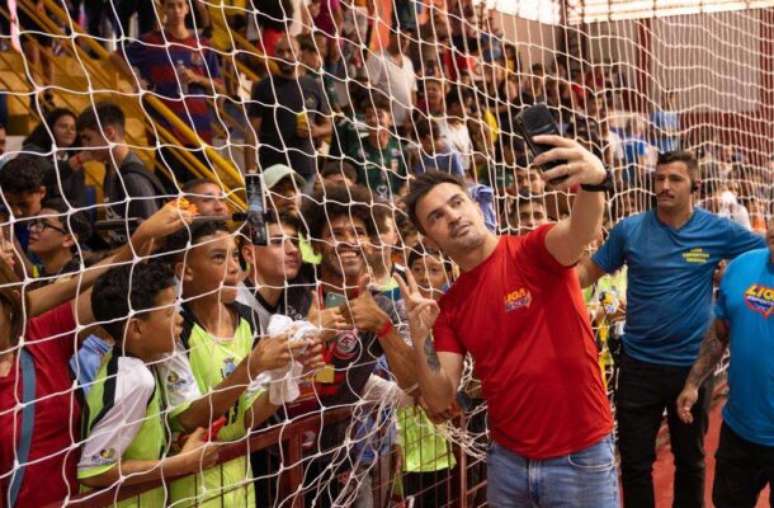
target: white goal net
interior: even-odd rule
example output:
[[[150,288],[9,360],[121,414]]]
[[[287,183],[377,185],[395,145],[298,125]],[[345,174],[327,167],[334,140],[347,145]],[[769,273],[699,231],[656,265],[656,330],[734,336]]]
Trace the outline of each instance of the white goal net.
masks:
[[[0,506],[394,506],[479,506],[485,501],[486,404],[469,360],[456,403],[437,425],[431,422],[416,391],[401,382],[406,368],[380,346],[380,336],[395,333],[410,343],[396,274],[412,272],[427,296],[440,297],[460,271],[431,247],[412,224],[402,202],[412,177],[433,169],[463,178],[493,232],[517,235],[569,215],[573,196],[548,189],[515,127],[515,116],[527,105],[546,103],[562,135],[575,138],[599,156],[615,175],[603,229],[653,206],[652,177],[659,154],[683,150],[696,154],[702,173],[694,196],[700,206],[762,233],[774,202],[774,2],[574,0],[112,0],[10,0],[0,3],[0,189],[2,196],[0,304]],[[626,271],[605,277],[584,292],[610,393],[615,383],[610,349],[623,332]],[[277,336],[303,337],[309,322],[326,330],[321,364],[311,369],[299,341],[289,359]],[[243,223],[257,205],[267,211],[264,245]],[[363,310],[366,286],[378,308]],[[389,316],[391,327],[373,325],[371,317]],[[214,444],[184,455],[208,439]]]

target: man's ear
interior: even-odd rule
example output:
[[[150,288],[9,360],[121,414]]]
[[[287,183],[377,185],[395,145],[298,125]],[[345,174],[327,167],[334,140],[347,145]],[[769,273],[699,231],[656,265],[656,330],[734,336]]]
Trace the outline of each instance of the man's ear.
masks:
[[[174,270],[176,277],[181,281],[186,282],[190,282],[193,278],[193,272],[186,262],[182,261],[175,263]]]
[[[115,142],[116,140],[117,135],[117,131],[115,127],[109,126],[104,126],[103,131],[105,140],[111,142]]]
[[[253,249],[251,245],[245,244],[240,249],[240,254],[246,265],[245,268],[249,268],[253,265],[255,258]]]
[[[125,333],[124,335],[126,342],[130,342],[142,337],[142,320],[136,317],[127,320],[125,328]]]
[[[40,194],[41,196],[45,196],[47,191],[47,189],[45,185],[41,185],[33,192],[36,194]]]
[[[73,236],[72,234],[66,234],[63,240],[62,245],[64,247],[70,249],[76,244],[76,240]]]

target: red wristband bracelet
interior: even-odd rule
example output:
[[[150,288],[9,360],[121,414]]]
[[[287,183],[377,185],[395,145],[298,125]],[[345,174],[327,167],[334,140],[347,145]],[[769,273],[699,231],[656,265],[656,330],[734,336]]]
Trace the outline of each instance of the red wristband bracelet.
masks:
[[[376,334],[378,338],[382,338],[388,334],[393,330],[393,325],[391,321],[392,320],[387,320],[380,330]]]

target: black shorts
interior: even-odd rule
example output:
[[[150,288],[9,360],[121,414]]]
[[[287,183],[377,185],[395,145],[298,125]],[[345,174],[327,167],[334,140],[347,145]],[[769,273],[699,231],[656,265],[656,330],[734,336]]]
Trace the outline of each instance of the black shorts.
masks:
[[[724,422],[721,429],[719,446],[716,455],[716,467],[713,488],[713,502],[716,508],[754,508],[760,494],[767,484],[774,485],[774,447],[768,447],[756,444],[743,439],[737,434]],[[774,507],[774,488],[770,496],[770,505]]]

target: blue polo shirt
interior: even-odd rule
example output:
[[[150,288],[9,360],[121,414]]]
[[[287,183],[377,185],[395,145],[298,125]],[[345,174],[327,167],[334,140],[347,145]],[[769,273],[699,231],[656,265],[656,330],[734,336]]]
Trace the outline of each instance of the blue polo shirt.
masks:
[[[712,280],[714,271],[721,259],[731,259],[746,251],[767,246],[764,239],[727,219],[721,218],[697,207],[687,223],[676,230],[662,223],[653,210],[624,219],[613,228],[606,242],[593,256],[593,261],[607,273],[614,273],[625,263],[628,267],[627,312],[623,343],[626,354],[640,361],[656,364],[689,367],[696,360],[700,344],[712,318]]]
[[[716,318],[726,321],[730,328],[730,343],[731,361],[728,372],[729,394],[723,413],[724,421],[731,429],[745,440],[768,447],[774,447],[774,266],[769,249],[759,249],[741,255],[729,265],[721,282],[718,300],[715,307]]]

